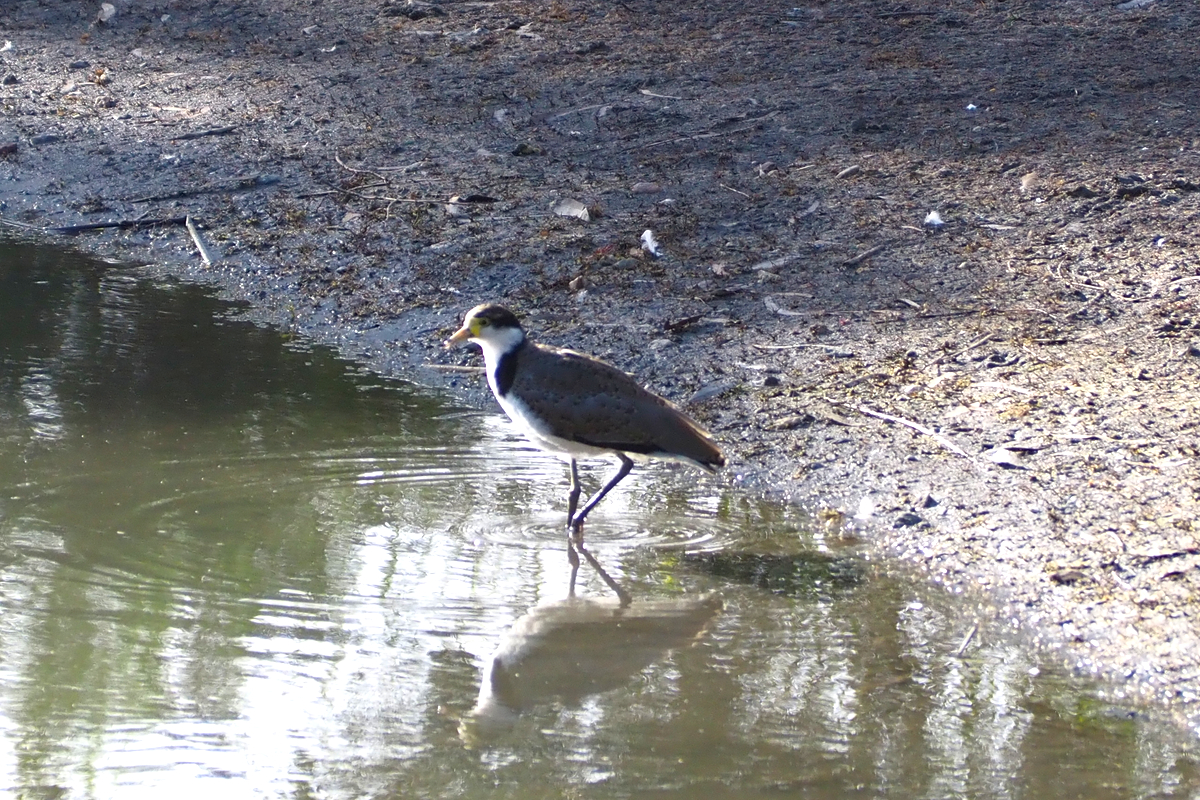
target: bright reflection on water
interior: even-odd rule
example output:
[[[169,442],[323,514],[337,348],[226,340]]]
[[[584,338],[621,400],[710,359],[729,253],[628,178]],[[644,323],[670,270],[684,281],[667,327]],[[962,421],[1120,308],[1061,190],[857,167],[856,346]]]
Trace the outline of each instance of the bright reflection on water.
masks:
[[[0,245],[0,794],[54,798],[273,797],[691,797],[1104,798],[1190,796],[1199,784],[1194,759],[1169,732],[1106,705],[992,636],[980,633],[959,651],[972,622],[933,592],[883,576],[806,532],[803,517],[671,469],[639,471],[592,516],[587,535],[598,558],[636,597],[622,610],[592,571],[582,572],[580,598],[569,602],[562,533],[565,473],[559,462],[529,452],[500,417],[455,411],[418,392],[365,375],[323,352],[287,346],[279,334],[228,320],[227,310],[196,288],[152,286],[134,273],[43,250]]]

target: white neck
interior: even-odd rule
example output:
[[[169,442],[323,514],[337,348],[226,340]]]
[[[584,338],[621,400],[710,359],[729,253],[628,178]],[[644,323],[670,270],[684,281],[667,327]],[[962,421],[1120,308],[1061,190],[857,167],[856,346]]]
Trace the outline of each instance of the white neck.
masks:
[[[486,337],[473,337],[469,340],[480,345],[484,357],[488,382],[494,393],[499,396],[494,376],[500,360],[503,356],[517,348],[525,340],[525,334],[521,328],[491,328],[486,331]]]

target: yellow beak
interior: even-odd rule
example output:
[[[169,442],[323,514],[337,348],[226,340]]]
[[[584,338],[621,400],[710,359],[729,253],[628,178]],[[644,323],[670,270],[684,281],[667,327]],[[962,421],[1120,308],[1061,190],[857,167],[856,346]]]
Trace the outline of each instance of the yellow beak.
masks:
[[[472,336],[473,332],[468,327],[464,326],[457,331],[444,342],[443,346],[447,349],[458,347]]]

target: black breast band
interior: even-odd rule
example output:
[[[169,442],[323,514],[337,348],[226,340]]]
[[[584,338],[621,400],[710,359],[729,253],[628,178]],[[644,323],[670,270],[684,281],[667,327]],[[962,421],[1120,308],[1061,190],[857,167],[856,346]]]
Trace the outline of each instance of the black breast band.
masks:
[[[520,352],[528,343],[523,339],[514,349],[502,355],[497,362],[495,373],[495,385],[500,396],[506,396],[514,382]]]

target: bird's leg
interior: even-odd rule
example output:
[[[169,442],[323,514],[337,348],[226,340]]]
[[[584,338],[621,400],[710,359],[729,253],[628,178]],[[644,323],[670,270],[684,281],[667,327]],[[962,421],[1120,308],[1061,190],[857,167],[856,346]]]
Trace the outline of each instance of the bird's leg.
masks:
[[[573,519],[581,492],[577,468],[577,463],[575,459],[571,459],[569,463],[569,486],[568,509],[568,531],[570,536],[573,525]]]
[[[633,461],[622,453],[616,453],[621,462],[619,469],[599,491],[589,499],[582,509],[577,514],[572,516],[570,526],[574,534],[576,541],[582,541],[581,528],[583,522],[589,512],[605,497],[607,493],[629,474],[633,466]]]

